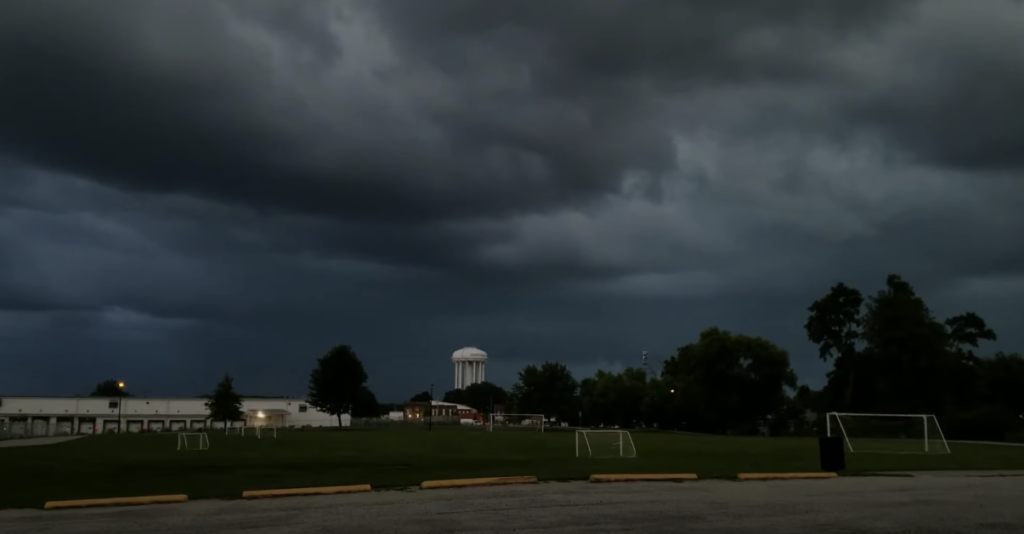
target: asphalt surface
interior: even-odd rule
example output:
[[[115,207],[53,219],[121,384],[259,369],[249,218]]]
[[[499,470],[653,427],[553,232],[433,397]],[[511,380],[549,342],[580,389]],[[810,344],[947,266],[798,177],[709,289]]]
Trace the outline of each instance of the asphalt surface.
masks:
[[[895,534],[1024,533],[1024,477],[852,477],[828,480],[755,482],[707,481],[680,483],[561,483],[454,490],[388,491],[363,494],[242,501],[196,501],[184,504],[123,508],[102,508],[59,511],[16,510],[0,511],[0,534],[181,534],[410,533],[414,534],[527,532],[534,533],[688,533],[829,534],[890,533]]]

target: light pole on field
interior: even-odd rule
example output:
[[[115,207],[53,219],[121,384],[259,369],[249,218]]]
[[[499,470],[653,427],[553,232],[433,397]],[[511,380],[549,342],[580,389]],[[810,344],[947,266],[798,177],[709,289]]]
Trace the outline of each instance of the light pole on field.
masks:
[[[433,401],[433,397],[434,385],[432,384],[430,385],[429,406],[429,410],[428,415],[429,413],[428,426],[428,431],[432,431],[432,424],[434,408]]]
[[[123,381],[118,381],[117,385],[118,389],[118,426],[117,433],[121,433],[122,423],[122,404],[124,396],[123,391],[125,384]]]

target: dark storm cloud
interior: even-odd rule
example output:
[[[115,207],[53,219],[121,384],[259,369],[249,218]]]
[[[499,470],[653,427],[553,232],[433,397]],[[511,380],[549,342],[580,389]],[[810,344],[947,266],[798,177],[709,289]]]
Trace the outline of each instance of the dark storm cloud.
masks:
[[[1024,230],[1020,113],[1024,8],[1012,1],[759,2],[564,0],[558,2],[384,1],[0,2],[0,338],[21,374],[0,377],[0,387],[66,392],[90,368],[77,362],[60,381],[46,375],[46,355],[72,353],[116,374],[148,376],[140,391],[193,394],[197,377],[230,369],[250,391],[283,388],[298,394],[312,358],[339,340],[357,346],[386,398],[400,398],[447,377],[446,356],[458,346],[475,342],[491,352],[499,382],[526,363],[553,357],[585,370],[631,364],[639,349],[664,354],[712,324],[770,337],[790,349],[808,380],[821,373],[799,331],[806,305],[839,279],[871,291],[895,270],[935,297],[943,315],[974,308],[1005,329],[1019,309],[998,294],[1020,291],[1024,260],[1009,243]]]

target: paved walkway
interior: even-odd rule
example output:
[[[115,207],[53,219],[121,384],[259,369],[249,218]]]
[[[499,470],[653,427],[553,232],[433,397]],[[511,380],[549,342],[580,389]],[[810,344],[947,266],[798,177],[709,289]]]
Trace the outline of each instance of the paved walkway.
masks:
[[[12,439],[0,441],[0,448],[11,447],[36,446],[60,443],[86,437],[82,435],[78,435],[74,436],[60,436],[48,437],[32,438]]]
[[[17,510],[0,512],[0,532],[44,534],[179,534],[192,532],[225,534],[386,533],[431,534],[509,533],[558,534],[632,533],[655,534],[810,534],[833,533],[858,534],[1019,534],[1024,531],[1024,478],[958,478],[850,477],[829,480],[799,481],[739,482],[716,480],[682,483],[635,483],[621,484],[555,483],[460,490],[389,491],[350,495],[240,501],[208,500],[175,505],[59,511]]]

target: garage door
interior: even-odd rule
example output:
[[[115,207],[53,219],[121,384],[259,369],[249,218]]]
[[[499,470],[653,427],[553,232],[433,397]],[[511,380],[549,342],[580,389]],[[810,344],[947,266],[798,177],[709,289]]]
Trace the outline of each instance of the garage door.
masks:
[[[164,421],[158,420],[156,421],[148,421],[148,427],[149,431],[154,432],[159,432],[163,431],[164,427]]]
[[[84,418],[79,420],[78,434],[95,434],[95,419],[90,419]]]
[[[36,419],[32,421],[32,436],[38,437],[47,436],[49,424],[48,420],[40,419]]]
[[[185,428],[185,422],[180,420],[176,420],[178,421],[171,421],[170,425],[170,429],[173,431],[179,431]]]
[[[133,433],[137,433],[142,430],[143,426],[141,421],[127,421],[127,432]]]
[[[203,420],[194,420],[190,422],[190,428],[193,429],[201,429],[205,427],[205,421]]]
[[[56,426],[55,435],[70,435],[72,432],[72,421],[59,421]]]
[[[114,420],[115,421],[103,421],[103,433],[112,433],[117,432],[118,428],[118,421]]]
[[[9,424],[9,431],[12,436],[17,437],[24,437],[26,433],[26,421],[11,421]]]

